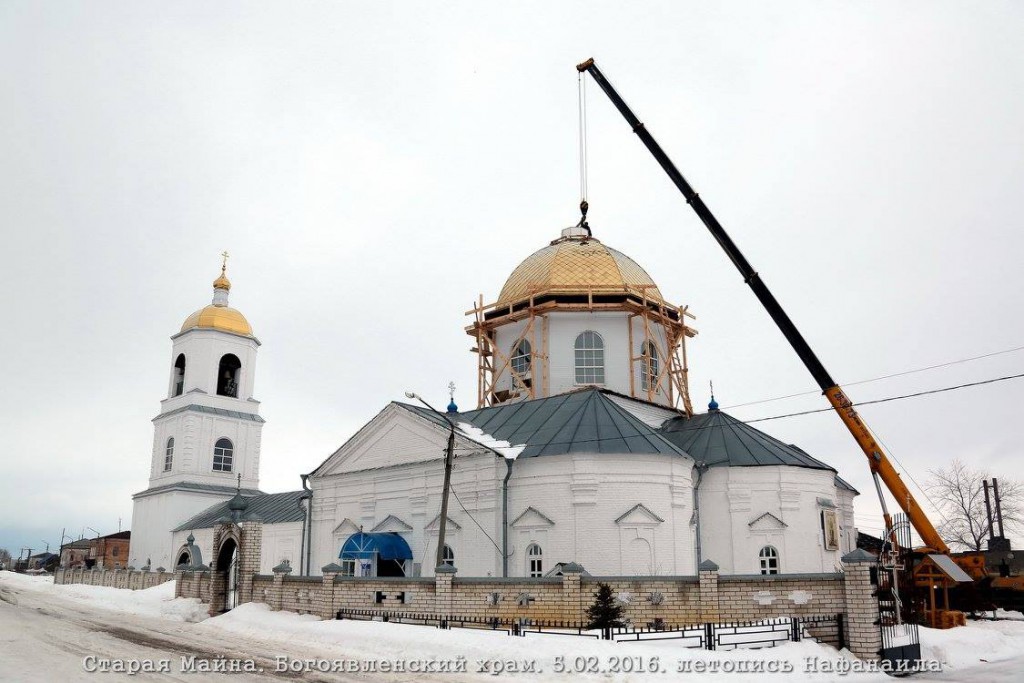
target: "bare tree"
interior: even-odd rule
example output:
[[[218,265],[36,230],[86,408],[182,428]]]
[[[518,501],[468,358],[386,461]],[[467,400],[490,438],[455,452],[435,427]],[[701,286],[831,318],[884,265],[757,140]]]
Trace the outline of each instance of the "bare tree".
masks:
[[[5,548],[0,548],[0,568],[5,569],[12,569],[12,564],[11,562],[12,558],[9,551]]]
[[[983,482],[991,477],[987,471],[969,467],[959,460],[954,460],[948,468],[928,471],[930,476],[926,486],[931,501],[939,510],[943,519],[937,529],[942,537],[950,544],[968,550],[983,550],[991,530],[986,512]],[[1004,528],[1007,535],[1022,528],[1024,521],[1024,486],[1012,480],[999,478],[999,490]],[[993,498],[992,507],[993,522],[998,530],[995,515],[995,502]]]

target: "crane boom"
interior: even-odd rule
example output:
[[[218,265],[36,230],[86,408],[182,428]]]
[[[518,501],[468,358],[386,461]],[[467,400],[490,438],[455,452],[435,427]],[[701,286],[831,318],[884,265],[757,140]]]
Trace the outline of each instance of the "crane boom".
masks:
[[[948,553],[949,549],[900,477],[841,387],[837,385],[767,286],[703,201],[640,120],[636,116],[595,64],[592,58],[576,66],[578,71],[590,74],[666,173],[728,256],[817,383],[832,406],[866,455],[877,487],[879,479],[884,483],[927,546],[939,552]],[[892,522],[879,488],[879,494],[884,513],[887,533],[891,530]]]

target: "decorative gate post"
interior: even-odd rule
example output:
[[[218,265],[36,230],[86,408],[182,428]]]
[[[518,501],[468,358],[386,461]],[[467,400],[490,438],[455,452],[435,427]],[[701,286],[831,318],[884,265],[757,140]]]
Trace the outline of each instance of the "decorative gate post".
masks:
[[[865,660],[878,660],[882,645],[878,602],[874,586],[871,580],[871,569],[877,562],[877,558],[863,549],[859,548],[840,558],[844,568],[844,588],[846,612],[844,628],[848,647],[853,654]]]

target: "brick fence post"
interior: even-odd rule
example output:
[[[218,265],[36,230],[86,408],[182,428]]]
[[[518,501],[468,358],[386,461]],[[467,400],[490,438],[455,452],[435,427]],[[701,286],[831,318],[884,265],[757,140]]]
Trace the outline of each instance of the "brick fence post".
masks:
[[[253,590],[254,576],[259,573],[262,556],[262,534],[263,522],[257,519],[252,519],[241,522],[240,527],[241,531],[240,538],[238,578],[238,604],[253,602]]]
[[[267,598],[267,602],[271,610],[278,611],[282,608],[283,594],[283,585],[285,577],[293,571],[289,561],[286,559],[272,569],[274,575],[272,587]]]
[[[562,566],[563,613],[568,621],[582,623],[584,611],[581,581],[581,575],[584,567],[574,562],[570,562]]]
[[[857,549],[841,558],[844,569],[843,583],[845,602],[844,629],[848,648],[854,654],[862,659],[873,660],[879,659],[882,645],[879,621],[879,610],[875,587],[871,580],[871,568],[878,562],[876,557],[862,549]]]
[[[453,582],[457,571],[455,567],[445,564],[443,564],[435,568],[435,612],[439,615],[446,618],[450,616],[452,611],[454,595],[453,594]]]
[[[320,597],[319,614],[322,619],[328,620],[333,618],[335,614],[334,604],[335,578],[343,571],[342,567],[333,562],[321,568],[323,579],[323,586]]]
[[[718,583],[719,575],[719,566],[711,560],[705,560],[698,566],[699,576],[699,604],[701,620],[706,623],[718,622],[720,616]]]

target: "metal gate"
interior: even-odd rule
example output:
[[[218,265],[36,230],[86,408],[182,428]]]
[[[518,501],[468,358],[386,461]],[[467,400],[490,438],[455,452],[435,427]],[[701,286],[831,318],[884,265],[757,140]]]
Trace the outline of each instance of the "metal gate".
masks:
[[[894,515],[893,534],[896,538],[897,548],[893,549],[890,540],[884,544],[874,573],[878,600],[882,646],[880,657],[894,672],[914,672],[921,657],[921,650],[918,626],[917,601],[914,597],[914,583],[912,575],[911,528],[904,514]]]

